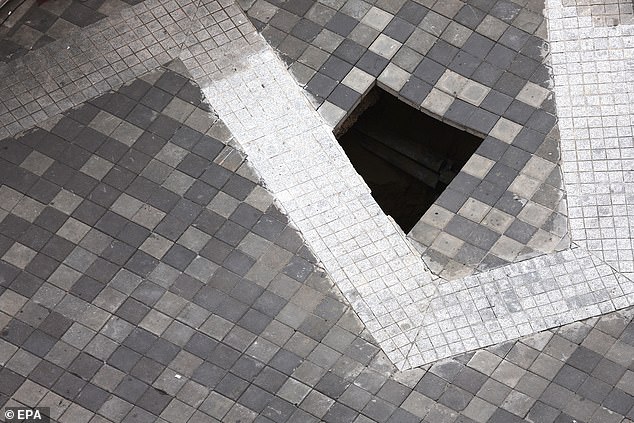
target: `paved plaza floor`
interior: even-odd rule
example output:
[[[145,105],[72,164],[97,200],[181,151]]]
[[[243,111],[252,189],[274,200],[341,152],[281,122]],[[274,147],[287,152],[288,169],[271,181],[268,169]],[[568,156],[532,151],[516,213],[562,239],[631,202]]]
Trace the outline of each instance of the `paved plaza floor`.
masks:
[[[0,25],[0,407],[45,407],[51,422],[90,422],[428,422],[634,422],[634,117],[634,14],[631,1],[535,0],[53,0],[27,1]],[[483,138],[479,149],[407,235],[379,207],[333,135],[375,85],[425,114]]]

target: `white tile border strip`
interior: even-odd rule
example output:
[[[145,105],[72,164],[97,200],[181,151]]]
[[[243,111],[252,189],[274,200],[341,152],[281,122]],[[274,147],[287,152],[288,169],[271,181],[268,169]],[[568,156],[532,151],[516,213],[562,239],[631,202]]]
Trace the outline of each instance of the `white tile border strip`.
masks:
[[[263,43],[262,49],[242,61],[240,69],[214,74],[214,78],[202,87],[205,95],[241,145],[268,187],[305,238],[368,329],[394,364],[402,370],[422,365],[439,359],[608,312],[634,304],[634,284],[595,256],[576,246],[570,250],[535,258],[455,281],[435,279],[393,221],[383,214],[360,177],[356,173],[327,125],[314,110],[302,91],[270,48]]]
[[[634,232],[634,26],[594,27],[591,16],[578,16],[576,6],[565,7],[560,0],[548,0],[546,9],[549,27],[552,66],[560,129],[564,179],[567,193],[570,231],[573,240],[599,256],[607,263],[630,278],[634,277],[634,259],[632,239]]]

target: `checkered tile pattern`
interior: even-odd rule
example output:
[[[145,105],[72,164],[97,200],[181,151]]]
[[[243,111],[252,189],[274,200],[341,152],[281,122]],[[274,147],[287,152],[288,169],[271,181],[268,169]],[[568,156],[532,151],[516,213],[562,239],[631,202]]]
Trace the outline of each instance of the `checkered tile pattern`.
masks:
[[[280,4],[259,0],[243,3],[246,13],[265,38],[281,55],[298,81],[312,96],[323,117],[333,126],[339,125],[375,83],[414,107],[466,130],[482,135],[485,140],[472,158],[409,235],[420,249],[428,266],[444,278],[452,279],[568,247],[566,209],[559,167],[558,138],[549,74],[543,60],[547,50],[545,24],[539,2],[486,1],[474,4],[457,1],[389,1],[288,2]]]
[[[50,130],[37,129],[17,138],[2,141],[0,248],[0,407],[23,406],[50,407],[52,421],[65,423],[110,422],[421,422],[622,421],[634,411],[634,328],[632,309],[576,323],[405,372],[397,372],[328,278],[319,268],[296,230],[289,224],[240,152],[231,147],[231,134],[204,102],[179,61],[66,113]]]
[[[115,45],[125,39],[127,44],[116,51],[119,58],[123,55],[130,58],[133,68],[125,68],[130,63],[117,61],[112,66],[124,68],[120,75],[110,73],[109,62],[95,59],[95,63],[105,70],[93,75],[96,81],[102,82],[97,91],[107,89],[108,84],[118,85],[118,78],[124,81],[143,69],[134,65],[135,59],[153,57],[155,61],[145,60],[143,66],[151,66],[178,53],[196,75],[197,80],[201,81],[207,88],[219,81],[228,82],[227,75],[233,75],[238,79],[248,74],[248,80],[238,81],[247,88],[237,99],[235,95],[227,101],[228,95],[235,92],[237,85],[215,92],[220,95],[212,101],[220,101],[223,108],[228,104],[237,108],[231,111],[236,115],[231,124],[237,124],[236,129],[240,141],[251,140],[243,134],[257,133],[263,129],[267,130],[266,135],[271,137],[271,142],[260,158],[266,158],[288,140],[288,135],[297,136],[294,132],[299,127],[293,124],[284,123],[289,114],[285,112],[290,104],[283,99],[298,101],[288,96],[300,93],[293,90],[297,86],[285,84],[288,80],[283,68],[271,75],[271,71],[253,73],[253,69],[262,65],[278,66],[270,53],[253,33],[252,28],[231,2],[222,3],[210,2],[199,8],[185,7],[181,9],[172,3],[166,8],[159,4],[146,2],[131,8],[128,12],[122,15],[123,20],[107,19],[90,28],[85,33],[91,36],[73,41],[72,46],[79,46],[90,51],[86,45],[102,46],[105,55],[113,45],[108,45],[107,40],[114,40]],[[342,225],[349,221],[333,219],[331,215],[325,214],[315,221],[312,220],[323,205],[317,201],[318,206],[310,208],[308,213],[298,215],[298,202],[288,202],[290,191],[280,190],[277,185],[275,192],[287,195],[281,198],[286,206],[295,206],[289,210],[296,222],[318,224],[308,228],[304,233],[310,236],[311,245],[323,252],[327,252],[325,263],[350,301],[354,303],[356,310],[390,357],[398,366],[405,367],[421,362],[419,358],[428,349],[410,350],[410,345],[415,344],[422,321],[427,316],[424,312],[436,286],[430,280],[429,275],[401,237],[378,210],[362,184],[357,184],[350,193],[354,195],[360,194],[361,203],[356,203],[353,214],[348,212],[347,216],[356,216],[360,213],[370,213],[370,218],[366,221],[379,221],[380,225],[370,230],[357,221],[349,227],[354,228],[354,233],[341,231]],[[437,92],[429,103],[439,105],[447,103],[447,113],[449,113],[457,99],[467,104],[476,104],[481,101],[482,97],[490,95],[485,84],[470,84],[470,80],[459,72],[446,69],[439,75]],[[558,259],[563,258],[571,280],[565,280],[565,286],[579,286],[578,295],[592,295],[596,290],[604,287],[604,277],[610,283],[615,282],[609,273],[603,274],[597,279],[594,273],[596,269],[589,267],[579,274],[575,273],[580,261],[585,261],[587,254],[581,250],[581,255],[565,253],[555,255],[550,258]],[[26,80],[7,78],[12,89],[5,99],[12,113],[2,115],[11,123],[2,129],[8,132],[17,132],[22,125],[32,126],[34,122],[33,118],[39,110],[33,101],[27,109],[36,111],[25,116],[15,101],[25,98],[28,102],[28,96],[15,96],[14,92],[31,94],[32,81],[27,74]],[[314,119],[302,123],[315,125],[315,129],[304,142],[319,141],[331,160],[337,161],[337,169],[344,169],[347,162],[332,149],[330,133],[319,120],[315,120],[311,109],[301,102],[304,112],[303,117],[310,115]],[[146,118],[142,109],[137,116],[132,118],[136,122],[122,129],[118,128],[116,120],[107,115],[105,120],[91,123],[91,128],[117,135],[126,145],[135,143],[139,135],[135,129]],[[517,139],[522,139],[522,143],[518,144],[524,150],[529,147],[524,144],[540,140],[536,138],[523,139],[515,118],[499,119],[493,124],[490,131],[500,138],[487,137],[491,140],[505,140],[513,146]],[[631,299],[618,290],[611,290],[609,299],[594,298],[596,307],[584,308],[583,313],[566,316],[567,321],[601,313],[630,304]],[[532,237],[531,226],[516,225],[514,220],[504,232],[508,239],[499,237],[503,240],[496,250],[497,254],[512,257],[518,247],[512,242],[529,233]],[[501,180],[510,185],[506,178],[503,167],[499,167],[497,163],[491,167],[482,178],[490,178],[477,187],[482,197],[491,192],[491,187],[498,185]],[[437,244],[438,249],[451,254],[465,250],[460,242],[465,240],[442,231],[438,238],[443,237]],[[465,243],[471,246],[490,243],[492,238],[488,232],[475,230],[466,223],[458,221],[451,231],[459,227],[466,228],[470,237]],[[97,178],[105,172],[109,172],[110,164],[97,159],[88,158],[81,165],[82,172],[90,177]],[[520,104],[542,103],[543,91],[540,96],[538,83],[518,88],[517,98],[521,98]],[[87,91],[67,98],[60,93],[54,95],[60,100],[53,104],[63,111],[82,99],[82,95],[91,96],[94,92]],[[329,191],[317,189],[312,180],[303,179],[302,194],[307,194],[303,201],[310,195],[317,199],[323,199],[323,194]],[[72,63],[68,63],[69,58],[79,57],[74,50],[70,53],[64,51],[70,48],[64,47],[59,51],[55,50],[66,43],[58,43],[49,50],[61,53],[55,60],[63,59],[64,68],[72,69]],[[392,57],[390,50],[398,46],[387,39],[377,36],[378,43],[372,48],[387,57]],[[523,286],[530,282],[521,270],[525,264],[516,264],[502,270],[518,276],[513,282]],[[180,176],[168,182],[175,191],[187,193],[194,183]],[[42,70],[43,63],[36,61],[41,58],[39,51],[26,56],[24,60],[16,60],[15,66],[26,63],[36,70]],[[543,211],[536,207],[532,207],[525,213],[523,223],[544,221]],[[148,242],[143,251],[151,251],[155,254],[160,254],[171,246],[160,240]],[[329,234],[334,230],[352,238],[348,241],[359,240],[361,249],[357,248],[351,241],[341,245],[342,239],[336,238],[320,239],[320,235]],[[485,211],[481,204],[473,203],[463,210],[463,215],[475,219]],[[137,216],[132,213],[131,218],[144,222],[151,227],[153,219],[159,221],[163,216],[150,208],[148,216]],[[56,73],[56,79],[48,80],[47,89],[58,90],[56,83],[68,84],[65,72]],[[157,26],[156,22],[167,25],[164,33],[158,32],[159,40],[148,37],[146,32],[150,26]],[[497,303],[514,313],[519,312],[513,305],[513,297],[495,297]],[[276,170],[276,178],[270,180],[271,174],[267,172],[267,180],[283,181],[282,187],[293,188],[294,179],[283,180],[284,171]],[[216,202],[213,209],[223,213],[231,209],[231,200],[225,198]],[[68,200],[68,205],[59,205],[68,209],[70,214],[78,206],[71,195],[63,193],[61,203]],[[552,156],[556,153],[556,133],[554,133],[549,144],[542,153]],[[32,215],[31,204],[20,205],[15,209],[27,219]],[[161,164],[148,165],[148,173],[157,177],[165,171]],[[288,88],[281,96],[271,98],[269,82],[274,86]],[[125,197],[116,208],[122,213],[130,203],[134,208],[137,204]],[[84,231],[83,227],[72,222],[65,230],[66,236],[72,237],[72,230]],[[494,214],[488,218],[495,224],[505,225],[504,215]],[[616,283],[623,292],[629,292],[628,281],[616,277]],[[450,277],[456,273],[465,272],[464,268],[452,262],[453,267],[445,275]],[[535,318],[545,315],[549,315],[548,304],[540,304]],[[441,284],[438,289],[445,293],[455,294],[454,285],[447,285],[449,291]],[[354,183],[356,176],[353,172],[347,172],[342,180]],[[516,192],[525,192],[524,182],[531,180],[525,179],[515,185]],[[45,128],[54,129],[58,122],[54,120],[40,124]],[[462,340],[469,340],[472,335],[468,332],[456,332]],[[527,200],[513,193],[512,200],[523,205]],[[401,72],[393,68],[389,71],[391,79],[396,80]],[[477,257],[478,251],[472,249],[463,254],[468,257]],[[487,306],[483,303],[477,305],[477,313],[485,313]],[[152,98],[149,102],[157,107],[162,102],[162,98]],[[108,30],[108,25],[114,25],[121,38],[114,37],[114,32]],[[372,242],[376,242],[381,254],[377,255],[372,243],[367,241],[368,235]],[[264,75],[273,79],[262,84],[257,83]],[[440,352],[441,357],[458,351],[450,349]],[[378,259],[387,261],[386,266],[375,267]],[[178,40],[183,41],[184,50],[172,44]],[[525,311],[534,307],[533,303],[521,304]],[[340,270],[349,266],[353,273],[343,274]],[[258,170],[269,172],[268,168],[259,162]],[[293,161],[294,166],[304,156],[297,154]],[[26,165],[40,172],[30,159]],[[385,293],[396,294],[387,301],[383,298]],[[406,362],[405,357],[417,357],[414,362]],[[302,169],[296,174],[302,178],[307,176]],[[16,124],[15,116],[23,116],[21,123]],[[460,89],[453,92],[450,88],[456,83]],[[60,133],[72,132],[72,127],[63,129]],[[283,162],[287,157],[279,153],[278,158]],[[60,90],[72,92],[79,85],[75,85],[67,90]],[[361,251],[370,253],[363,257],[357,255]],[[429,316],[433,319],[442,320],[443,316]],[[337,21],[337,26],[346,20],[340,17]],[[554,327],[562,322],[558,320],[551,322]],[[533,259],[530,264],[540,263],[540,259]],[[599,280],[603,285],[595,286],[594,280]],[[33,93],[41,96],[41,90],[37,89]],[[593,267],[600,268],[604,265],[599,262]],[[171,47],[168,52],[163,51],[166,45]],[[487,333],[495,330],[495,327],[486,329]],[[139,22],[149,22],[147,28]],[[19,264],[15,256],[9,258]],[[134,47],[132,54],[126,49]],[[461,183],[470,180],[462,177]],[[265,124],[270,124],[274,126],[268,129]],[[606,302],[604,309],[598,306]],[[3,215],[9,214],[6,210],[2,210]],[[114,111],[105,111],[115,116]],[[510,207],[511,202],[507,201],[506,207]],[[137,157],[132,157],[130,161],[136,161]],[[382,237],[387,241],[380,244]],[[503,264],[503,258],[496,263]],[[300,103],[292,103],[294,108]],[[473,197],[486,204],[485,200],[479,199]],[[112,56],[113,60],[118,60],[116,56]],[[479,171],[471,167],[472,172]],[[261,57],[268,57],[264,62]],[[486,97],[480,104],[485,104]],[[521,214],[518,208],[517,217]],[[454,341],[448,338],[449,344]],[[379,5],[385,9],[390,7]],[[502,9],[510,7],[506,4]],[[494,315],[493,322],[498,319]],[[541,327],[536,319],[537,327]],[[504,35],[499,38],[501,43]],[[534,252],[523,250],[530,254]],[[279,79],[276,75],[283,75]],[[451,103],[446,102],[449,97]],[[535,126],[535,133],[539,132]],[[319,163],[319,159],[312,162]],[[79,61],[86,60],[80,57]],[[208,94],[214,92],[207,90]]]
[[[81,29],[97,22],[104,18],[118,13],[131,5],[137,4],[141,0],[93,0],[89,1],[71,0],[57,0],[53,1],[26,1],[11,14],[0,28],[0,62],[8,62],[22,56],[28,52],[44,46],[55,40],[67,38]],[[10,3],[5,7],[10,8],[17,6]]]
[[[188,62],[195,56],[202,55],[199,63],[207,65],[215,59],[221,67],[223,55],[210,57],[203,45],[210,49],[223,45],[227,50],[248,44],[253,39],[243,36],[247,29],[237,30],[238,24],[229,17],[236,17],[229,4],[224,9],[218,1],[212,1],[199,8],[190,0],[172,2],[165,6],[158,0],[150,0],[125,9],[120,13],[101,20],[83,31],[52,43],[0,67],[0,138],[21,132],[58,115],[64,111],[109,90],[118,88],[122,84],[179,56],[184,45],[198,42],[196,50],[183,59]],[[210,26],[210,19],[214,19],[214,25]],[[210,35],[205,26],[214,33]]]
[[[634,286],[631,281],[588,251],[578,247],[541,256],[481,273],[478,277],[451,281],[433,278],[395,225],[380,210],[339,146],[329,127],[321,121],[302,91],[284,70],[284,64],[267,48],[258,53],[244,58],[240,70],[229,68],[204,90],[206,96],[214,101],[215,109],[227,124],[289,216],[303,234],[360,318],[392,362],[400,369],[415,367],[459,352],[486,346],[507,339],[634,305]],[[429,325],[436,336],[431,339],[421,336]],[[438,335],[448,330],[451,336]],[[572,303],[562,303],[562,298],[568,299]],[[482,283],[490,287],[483,291]]]
[[[161,69],[66,113],[49,132],[39,128],[15,139],[2,140],[0,181],[3,197],[0,304],[3,382],[2,405],[50,405],[55,421],[86,421],[98,414],[112,421],[131,419],[181,421],[183,413],[192,415],[199,405],[208,419],[247,415],[276,408],[264,387],[275,392],[302,360],[294,353],[276,346],[289,330],[299,329],[319,339],[350,308],[308,286],[331,285],[314,267],[314,258],[245,162],[242,154],[227,145],[231,135],[202,100],[199,88],[177,71]],[[288,301],[299,289],[305,300]],[[214,410],[219,401],[227,401],[228,409]],[[280,398],[287,414],[293,411],[290,404]],[[349,340],[365,346],[367,342],[355,336]],[[368,344],[368,354],[375,355],[379,349]],[[260,382],[246,390],[262,370]],[[293,310],[309,302],[299,315]],[[173,69],[184,69],[179,61]]]

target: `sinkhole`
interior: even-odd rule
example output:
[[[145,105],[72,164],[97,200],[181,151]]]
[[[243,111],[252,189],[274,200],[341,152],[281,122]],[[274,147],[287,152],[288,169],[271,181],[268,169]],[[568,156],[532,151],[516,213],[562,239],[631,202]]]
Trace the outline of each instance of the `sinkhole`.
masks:
[[[371,190],[374,198],[383,211],[394,219],[405,233],[409,232],[454,178],[482,142],[481,138],[438,120],[410,106],[378,87],[374,87],[336,131],[336,136],[355,169],[362,177]]]

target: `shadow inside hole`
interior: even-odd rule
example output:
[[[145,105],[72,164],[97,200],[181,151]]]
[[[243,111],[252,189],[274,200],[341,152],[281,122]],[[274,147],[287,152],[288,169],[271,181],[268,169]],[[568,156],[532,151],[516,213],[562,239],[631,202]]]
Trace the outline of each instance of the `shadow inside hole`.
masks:
[[[380,88],[375,86],[337,131],[337,138],[357,172],[362,176],[382,210],[393,218],[404,232],[408,233],[454,178],[482,142],[481,138],[444,123],[413,108]]]

